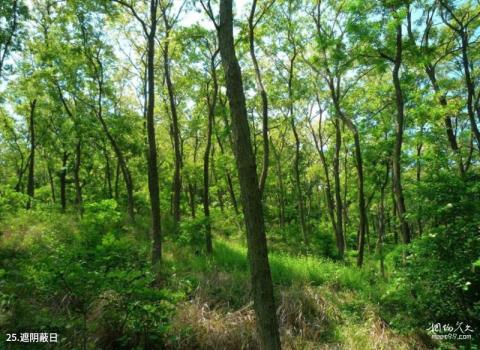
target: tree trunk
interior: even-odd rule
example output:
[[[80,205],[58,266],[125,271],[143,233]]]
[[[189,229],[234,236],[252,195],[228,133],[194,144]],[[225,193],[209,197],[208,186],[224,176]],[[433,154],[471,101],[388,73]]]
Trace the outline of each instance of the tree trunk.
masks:
[[[250,54],[254,67],[257,84],[257,88],[260,93],[262,104],[262,128],[263,150],[263,162],[262,169],[259,181],[259,187],[260,195],[263,196],[266,180],[268,174],[269,160],[269,147],[268,124],[268,98],[262,79],[262,77],[255,52],[255,26],[259,23],[255,21],[255,16],[257,0],[253,0],[251,11],[248,21],[249,29],[249,48]]]
[[[226,176],[227,180],[228,190],[235,213],[238,215],[239,213],[237,201],[234,189],[232,177],[230,172],[227,168],[226,171]],[[219,148],[222,155],[225,153],[224,150],[223,144],[217,132],[216,133],[216,137]],[[215,119],[214,122],[215,124]]]
[[[205,220],[205,229],[206,251],[208,255],[211,255],[213,251],[211,233],[209,191],[209,164],[213,126],[213,121],[215,113],[216,103],[218,91],[218,87],[215,64],[215,59],[217,55],[216,51],[211,58],[210,66],[213,85],[212,97],[209,93],[207,88],[208,121],[207,130],[207,143],[205,149],[203,167],[203,193],[203,204]]]
[[[291,115],[291,125],[293,132],[295,140],[295,154],[294,167],[295,185],[298,208],[299,214],[300,224],[300,228],[302,233],[304,244],[308,246],[309,243],[305,217],[305,213],[303,193],[300,178],[300,142],[293,117]]]
[[[104,147],[105,167],[106,188],[106,190],[108,198],[113,198],[113,191],[112,184],[111,173],[110,156],[109,158],[107,147]]]
[[[76,196],[75,199],[75,203],[77,211],[81,218],[83,215],[83,202],[82,189],[80,177],[81,159],[81,153],[82,141],[83,140],[79,139],[76,144],[75,151],[75,160],[73,172],[74,180],[75,192]]]
[[[290,62],[288,84],[289,108],[289,116],[291,125],[295,140],[295,149],[294,172],[295,185],[298,209],[298,213],[300,222],[300,227],[303,238],[304,244],[308,246],[309,242],[305,218],[305,214],[303,193],[300,178],[300,141],[298,133],[296,128],[294,116],[293,105],[293,81],[294,65],[297,54],[294,46],[294,52]]]
[[[283,180],[283,176],[280,153],[277,151],[274,145],[273,140],[269,140],[271,141],[271,146],[275,160],[275,167],[277,175],[278,183],[279,208],[279,223],[282,228],[285,226],[285,192]]]
[[[120,169],[120,165],[117,159],[117,164],[115,173],[114,190],[114,197],[117,202],[119,199],[119,185]]]
[[[196,217],[196,191],[197,189],[196,184],[192,184],[190,181],[188,184],[188,193],[190,209],[191,216],[194,220]]]
[[[344,256],[345,246],[345,240],[343,230],[343,208],[341,192],[340,171],[339,167],[340,159],[341,141],[342,143],[340,128],[340,120],[336,118],[335,125],[335,146],[333,163],[334,185],[335,200],[336,218],[337,223],[336,226],[336,243],[338,252],[341,258]]]
[[[175,227],[176,231],[180,222],[180,218],[181,214],[180,210],[181,190],[181,174],[182,162],[179,124],[173,84],[171,80],[169,49],[169,45],[171,25],[168,21],[166,12],[162,10],[165,28],[165,36],[163,52],[163,57],[165,80],[166,82],[172,119],[172,129],[175,159],[174,166],[173,189],[173,215]]]
[[[355,126],[353,129],[355,148],[355,156],[357,169],[358,193],[358,201],[360,221],[359,228],[360,232],[359,237],[359,243],[357,261],[357,266],[362,266],[363,262],[364,249],[365,241],[365,236],[367,228],[367,214],[365,202],[364,187],[363,162],[361,152],[359,135],[357,130]]]
[[[319,155],[324,172],[325,176],[325,189],[324,189],[326,200],[328,213],[332,227],[335,237],[337,237],[337,232],[334,209],[335,211],[335,205],[334,200],[332,195],[331,184],[330,176],[328,166],[324,152],[323,148],[324,146],[322,126],[322,118],[323,110],[320,109],[320,114],[318,126],[318,138],[312,125],[310,123],[310,127],[314,141],[316,149]]]
[[[50,164],[47,164],[47,170],[50,186],[51,193],[52,199],[52,203],[56,203],[55,189],[53,173]]]
[[[473,133],[477,142],[477,146],[480,151],[480,132],[477,126],[477,123],[475,119],[474,105],[475,91],[475,86],[471,76],[470,67],[470,60],[468,56],[468,35],[465,29],[460,30],[461,41],[462,61],[463,69],[464,67],[465,82],[467,89],[467,111]],[[480,120],[480,110],[478,110],[478,117]]]
[[[35,152],[36,148],[35,129],[35,111],[37,100],[35,99],[30,102],[30,116],[29,120],[30,142],[30,154],[29,169],[27,183],[27,195],[29,196],[26,207],[27,210],[31,208],[31,202],[34,197],[35,181],[35,176],[34,172],[35,168]]]
[[[396,52],[392,74],[395,91],[395,96],[397,109],[395,131],[395,142],[393,156],[393,186],[397,209],[397,213],[400,224],[400,229],[402,236],[403,243],[410,243],[411,237],[410,228],[405,216],[406,212],[401,176],[401,159],[403,139],[404,124],[405,120],[404,111],[404,103],[402,87],[401,86],[399,74],[402,62],[402,53],[403,49],[402,36],[402,28],[401,24],[397,24],[396,45]]]
[[[59,179],[60,177],[60,196],[62,211],[65,212],[66,208],[66,179],[67,169],[68,153],[64,151],[63,153],[62,160],[62,168],[60,172]]]
[[[162,243],[159,189],[159,182],[157,162],[157,155],[156,142],[154,114],[155,100],[155,82],[154,69],[155,59],[155,39],[157,20],[157,14],[158,0],[150,0],[150,29],[147,36],[147,72],[148,100],[146,117],[147,121],[148,155],[148,184],[150,197],[152,226],[152,236],[153,240],[152,253],[152,262],[154,265],[161,261],[162,257]]]
[[[239,176],[244,215],[247,232],[248,258],[249,259],[257,328],[262,349],[276,350],[281,348],[273,291],[273,286],[268,259],[268,255],[263,214],[262,201],[258,189],[258,182],[255,159],[253,153],[247,117],[247,112],[241,72],[235,52],[233,37],[233,25],[232,0],[220,0],[220,24],[218,28],[218,36],[221,56],[224,69],[232,123],[232,129],[234,141],[234,150]]]
[[[423,146],[423,142],[420,142],[417,146],[417,152],[416,171],[416,175],[417,189],[420,185],[421,181],[421,154]],[[418,227],[418,235],[421,236],[423,232],[423,226],[422,219],[420,214],[422,213],[422,206],[421,201],[418,201],[417,225]],[[420,132],[420,136],[423,136],[423,125]]]
[[[390,171],[388,162],[386,162],[386,170],[385,181],[381,184],[380,191],[379,217],[378,218],[378,232],[377,251],[380,257],[380,271],[383,278],[385,277],[384,259],[383,250],[383,245],[385,234],[385,191],[388,181]]]
[[[465,172],[463,161],[457,141],[453,128],[451,117],[447,115],[444,118],[444,123],[447,136],[450,146],[457,160],[459,168],[460,175],[463,176]],[[430,64],[426,66],[426,71],[433,88],[434,92],[438,94],[440,93],[440,88],[437,81],[436,76],[435,67]],[[442,94],[439,98],[439,102],[442,107],[446,109],[448,102],[445,94]]]

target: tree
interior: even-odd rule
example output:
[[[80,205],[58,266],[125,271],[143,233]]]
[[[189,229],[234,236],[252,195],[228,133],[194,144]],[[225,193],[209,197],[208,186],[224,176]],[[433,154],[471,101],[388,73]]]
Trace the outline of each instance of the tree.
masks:
[[[7,57],[13,50],[18,49],[18,36],[21,22],[27,15],[28,10],[21,0],[12,0],[3,2],[0,5],[0,57],[0,78],[1,78]]]
[[[158,14],[159,0],[150,0],[149,7],[148,21],[141,18],[135,9],[133,3],[129,3],[122,0],[112,0],[126,8],[136,19],[141,25],[147,41],[147,47],[146,51],[147,57],[147,96],[146,123],[148,146],[148,184],[150,197],[151,217],[151,225],[153,241],[152,252],[152,262],[154,265],[161,261],[162,257],[162,235],[161,226],[160,207],[159,182],[157,160],[157,147],[155,131],[154,111],[155,107],[155,37],[159,18]]]
[[[247,233],[248,256],[250,265],[252,285],[254,297],[254,306],[257,318],[257,327],[262,349],[281,349],[273,292],[273,287],[268,259],[262,203],[258,189],[258,181],[255,161],[253,153],[248,122],[245,98],[240,67],[236,56],[233,38],[233,23],[232,0],[220,0],[220,18],[219,23],[215,25],[217,29],[221,57],[224,71],[231,116],[235,156],[239,176],[244,216]],[[215,20],[209,2],[208,9],[211,19]]]
[[[27,186],[27,192],[29,199],[27,203],[27,209],[31,209],[31,201],[34,197],[35,183],[35,172],[34,174],[35,166],[35,151],[36,147],[35,130],[35,111],[37,100],[35,99],[30,102],[30,112],[29,123],[30,145],[29,166]]]

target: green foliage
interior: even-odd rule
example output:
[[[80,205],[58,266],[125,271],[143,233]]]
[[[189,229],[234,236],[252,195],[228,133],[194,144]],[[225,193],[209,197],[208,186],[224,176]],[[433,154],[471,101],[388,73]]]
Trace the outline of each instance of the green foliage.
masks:
[[[78,348],[83,341],[98,348],[113,346],[118,349],[130,349],[139,347],[156,348],[161,346],[169,326],[169,321],[176,303],[185,297],[182,292],[157,287],[156,274],[147,262],[148,247],[121,229],[120,215],[116,209],[116,203],[110,200],[87,205],[84,218],[78,227],[65,225],[63,221],[73,219],[64,215],[61,222],[58,217],[42,218],[44,224],[33,232],[10,232],[9,241],[2,240],[0,246],[0,262],[7,264],[0,271],[3,276],[0,285],[0,305],[2,312],[0,327],[4,331],[15,329],[38,331],[45,330],[59,332],[64,347]],[[35,216],[43,216],[38,212],[33,212],[21,220],[30,220]],[[13,235],[22,240],[14,247]],[[22,227],[21,222],[16,222],[17,229]],[[20,249],[20,253],[15,253],[15,249]]]
[[[208,220],[205,216],[201,216],[201,217],[186,219],[181,222],[180,226],[179,235],[175,238],[179,244],[183,246],[189,246],[198,249],[202,249],[205,245],[205,226]]]
[[[0,186],[0,217],[4,216],[9,213],[13,213],[19,210],[19,209],[24,208],[28,200],[28,195],[20,192],[15,191],[8,186]]]
[[[411,327],[427,328],[430,323],[454,324],[461,321],[477,330],[480,326],[480,274],[477,266],[480,249],[480,240],[478,234],[480,224],[479,177],[473,176],[463,179],[443,174],[439,174],[427,180],[423,189],[423,193],[425,197],[424,212],[436,225],[426,231],[407,248],[398,248],[392,257],[398,270],[394,275],[392,283],[383,300],[386,312],[391,314],[392,322],[398,327],[406,328]]]
[[[112,199],[90,203],[85,205],[85,209],[82,222],[81,220],[81,229],[85,237],[89,244],[94,244],[99,243],[102,238],[102,236],[109,235],[117,238],[121,230],[122,221],[121,220],[122,216],[119,211],[117,202]]]

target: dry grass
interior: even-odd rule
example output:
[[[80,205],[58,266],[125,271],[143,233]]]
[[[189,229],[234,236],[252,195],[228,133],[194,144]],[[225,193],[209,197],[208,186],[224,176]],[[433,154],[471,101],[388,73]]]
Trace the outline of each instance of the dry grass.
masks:
[[[353,323],[345,323],[340,326],[340,332],[343,346],[342,349],[361,350],[367,349],[378,350],[407,350],[412,349],[419,350],[432,348],[423,342],[420,338],[413,336],[403,336],[395,333],[388,325],[385,321],[381,319],[376,311],[372,306],[366,305],[363,311],[361,321]]]
[[[296,285],[282,290],[277,298],[278,305],[277,314],[280,327],[283,349],[322,350],[359,350],[382,349],[386,350],[421,349],[429,349],[418,337],[406,337],[395,334],[378,315],[372,306],[360,311],[359,319],[351,321],[356,318],[342,314],[342,304],[351,302],[356,296],[353,291],[343,292],[334,290],[330,287],[317,287],[306,285]],[[242,307],[233,310],[230,304],[221,301],[224,294],[231,288],[232,277],[225,273],[214,273],[201,283],[190,301],[179,305],[170,330],[172,337],[169,349],[210,349],[221,350],[259,349],[255,326],[255,316],[252,303],[247,303]],[[211,294],[215,290],[219,294]]]
[[[210,309],[209,305],[196,298],[191,301],[179,306],[172,327],[172,333],[177,335],[175,341],[171,344],[171,348],[178,349],[229,349],[233,350],[242,349],[258,349],[258,344],[256,340],[255,321],[254,312],[250,303],[240,309],[233,312],[227,312],[221,308],[214,309]]]

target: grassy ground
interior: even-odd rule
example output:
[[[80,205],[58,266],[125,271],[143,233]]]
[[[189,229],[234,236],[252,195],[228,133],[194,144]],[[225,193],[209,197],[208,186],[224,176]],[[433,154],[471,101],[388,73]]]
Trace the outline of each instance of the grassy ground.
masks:
[[[123,349],[143,348],[155,349],[159,343],[156,337],[164,339],[161,348],[174,349],[256,349],[255,320],[251,299],[246,247],[239,240],[217,238],[214,243],[214,255],[207,258],[191,247],[167,241],[164,247],[165,257],[161,287],[148,277],[148,258],[149,244],[141,228],[122,227],[121,238],[115,239],[113,234],[106,235],[97,243],[87,245],[82,237],[92,230],[88,227],[80,227],[74,217],[66,217],[56,213],[19,213],[0,222],[0,327],[3,332],[11,332],[10,327],[52,327],[68,339],[59,348],[81,349],[86,342],[86,349],[102,348]],[[417,334],[399,335],[380,316],[380,299],[388,283],[379,277],[378,268],[370,262],[361,270],[351,265],[311,256],[294,256],[286,253],[274,252],[269,255],[274,283],[282,341],[285,349],[419,349],[435,347]],[[149,292],[152,287],[159,289],[157,294]]]
[[[386,282],[379,280],[371,265],[362,270],[329,260],[308,256],[293,256],[281,253],[270,253],[270,260],[273,279],[276,286],[276,298],[283,345],[287,349],[419,349],[432,347],[416,335],[397,335],[379,316],[378,303]],[[171,269],[176,271],[178,280],[190,280],[194,288],[188,301],[180,304],[174,318],[172,331],[176,336],[175,346],[183,349],[198,348],[233,349],[256,348],[254,325],[254,314],[251,303],[246,248],[239,242],[216,239],[213,258],[196,256],[187,250],[173,250],[166,259]]]

